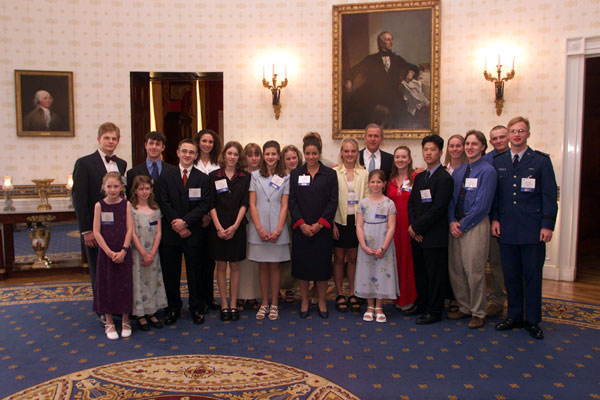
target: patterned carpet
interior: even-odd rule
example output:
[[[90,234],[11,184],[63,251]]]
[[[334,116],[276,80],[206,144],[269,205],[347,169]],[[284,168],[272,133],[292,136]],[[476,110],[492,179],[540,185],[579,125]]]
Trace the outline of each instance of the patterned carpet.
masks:
[[[465,321],[446,321],[430,326],[417,326],[412,318],[404,317],[387,304],[388,324],[364,323],[358,314],[334,312],[332,302],[330,319],[320,319],[314,310],[308,320],[301,320],[297,314],[297,305],[284,305],[278,321],[257,321],[251,311],[243,311],[241,321],[222,323],[214,311],[203,326],[194,326],[185,312],[175,326],[147,332],[135,331],[131,338],[112,341],[106,339],[91,310],[91,291],[88,283],[71,283],[7,287],[0,290],[0,397],[11,399],[233,399],[237,400],[328,399],[600,399],[600,343],[600,306],[545,299],[543,305],[545,340],[533,341],[524,330],[499,333],[492,328],[497,319],[490,319],[482,329],[468,330]]]

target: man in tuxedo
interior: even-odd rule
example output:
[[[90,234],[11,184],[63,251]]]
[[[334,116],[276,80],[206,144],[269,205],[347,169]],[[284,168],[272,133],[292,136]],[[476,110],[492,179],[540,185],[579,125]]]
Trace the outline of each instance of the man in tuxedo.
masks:
[[[496,325],[495,329],[501,331],[524,327],[534,339],[544,339],[544,334],[539,325],[541,321],[543,267],[545,262],[546,244],[551,240],[558,210],[557,201],[557,186],[552,163],[548,154],[530,148],[527,143],[530,133],[530,124],[528,119],[519,116],[510,120],[507,126],[510,149],[494,157],[493,163],[498,175],[498,183],[491,214],[493,235],[498,237],[508,301],[507,318]]]
[[[365,136],[364,141],[366,147],[359,152],[359,163],[366,168],[369,172],[375,169],[380,169],[384,171],[386,175],[386,178],[389,178],[394,160],[393,155],[380,149],[380,147],[383,141],[383,129],[379,124],[371,123],[365,128]]]
[[[99,145],[98,150],[89,155],[79,158],[75,163],[73,174],[73,183],[72,194],[74,207],[88,262],[92,287],[94,294],[96,265],[98,250],[98,246],[92,230],[95,204],[103,198],[102,188],[102,181],[105,174],[113,171],[125,174],[127,162],[117,157],[114,153],[119,143],[120,137],[120,128],[111,122],[105,122],[98,129],[97,141]]]
[[[201,292],[202,266],[202,217],[208,213],[209,187],[209,177],[193,166],[198,154],[198,146],[190,139],[182,139],[178,145],[177,154],[179,161],[179,165],[164,172],[160,184],[161,210],[164,216],[163,223],[162,241],[164,258],[161,263],[168,303],[166,314],[165,325],[173,325],[179,317],[182,304],[180,289],[182,254],[185,258],[186,272],[189,295],[189,306],[193,324],[202,324],[204,320],[201,310],[205,306]]]
[[[135,166],[127,172],[127,197],[131,198],[131,190],[133,186],[133,181],[136,175],[143,175],[151,177],[154,182],[154,196],[156,201],[160,204],[160,197],[159,182],[165,171],[175,166],[162,161],[161,156],[165,149],[166,139],[164,133],[153,131],[146,134],[144,146],[146,151],[147,157],[145,161]]]
[[[409,223],[408,233],[411,238],[417,295],[414,307],[404,311],[404,315],[412,316],[422,314],[416,321],[417,324],[432,324],[440,321],[448,285],[448,243],[449,237],[448,206],[453,194],[454,183],[452,177],[441,165],[440,161],[444,142],[442,138],[436,135],[429,135],[422,140],[422,151],[424,160],[427,165],[427,169],[416,176],[407,206]]]

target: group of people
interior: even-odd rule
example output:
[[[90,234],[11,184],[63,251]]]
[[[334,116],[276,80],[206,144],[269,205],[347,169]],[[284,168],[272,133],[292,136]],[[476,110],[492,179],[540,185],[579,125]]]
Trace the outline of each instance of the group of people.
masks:
[[[499,330],[525,327],[534,338],[543,339],[541,327],[541,283],[546,244],[551,238],[557,211],[555,177],[548,155],[528,148],[529,121],[519,116],[489,132],[493,151],[486,154],[487,140],[483,133],[473,130],[449,140],[446,167],[441,164],[444,140],[435,134],[422,139],[422,154],[427,169],[415,171],[410,148],[399,145],[391,155],[381,150],[383,127],[372,123],[365,128],[364,150],[355,138],[342,139],[338,161],[331,168],[321,162],[322,142],[319,133],[309,132],[303,139],[302,151],[291,144],[282,148],[272,139],[261,146],[230,141],[221,147],[219,136],[212,130],[202,130],[192,139],[182,139],[177,148],[178,166],[172,166],[162,160],[166,139],[159,131],[145,135],[146,161],[126,172],[126,163],[114,154],[120,138],[119,128],[110,122],[101,125],[98,132],[99,150],[75,162],[73,200],[89,263],[95,310],[102,319],[108,339],[119,338],[113,315],[122,314],[121,337],[131,336],[130,315],[136,316],[140,330],[175,324],[183,307],[180,291],[182,257],[185,261],[191,320],[201,325],[210,309],[218,309],[221,321],[239,321],[242,304],[255,304],[256,319],[278,320],[280,291],[298,285],[301,297],[299,315],[303,319],[310,315],[311,293],[315,296],[319,317],[328,318],[326,292],[328,280],[333,276],[336,290],[335,309],[340,312],[360,311],[366,301],[362,320],[384,323],[383,299],[391,299],[405,316],[418,316],[416,324],[431,324],[441,320],[445,301],[456,307],[448,312],[448,319],[470,318],[469,328],[480,328],[487,317],[504,311],[504,282],[508,296],[508,317],[495,326]],[[490,303],[486,306],[485,266],[489,257],[492,271]],[[215,265],[220,305],[213,298],[213,281]],[[343,277],[348,279],[350,293],[344,293]],[[164,307],[164,322],[155,314]]]

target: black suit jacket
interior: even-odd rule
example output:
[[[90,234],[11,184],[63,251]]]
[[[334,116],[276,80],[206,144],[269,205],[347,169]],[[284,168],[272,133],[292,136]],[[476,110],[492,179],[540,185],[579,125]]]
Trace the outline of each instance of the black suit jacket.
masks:
[[[381,155],[381,165],[380,169],[384,171],[386,175],[386,179],[389,179],[394,160],[394,156],[391,154],[384,151],[380,149]],[[364,162],[364,155],[365,149],[362,149],[359,153],[359,163],[366,168],[369,168]]]
[[[94,205],[104,197],[101,187],[103,178],[107,172],[99,152],[97,151],[89,155],[79,158],[75,163],[73,174],[73,185],[72,192],[74,209],[76,214],[80,232],[88,232],[93,230]],[[118,158],[116,161],[119,171],[123,176],[126,170],[127,164],[125,160]]]
[[[190,246],[200,246],[202,243],[202,217],[207,214],[210,194],[209,176],[208,176],[192,166],[188,178],[187,184],[184,188],[179,167],[176,166],[162,171],[160,182],[160,197],[161,201],[160,205],[163,216],[162,239],[164,244],[171,245],[178,245],[184,243]],[[187,223],[188,227],[192,234],[183,240],[171,227],[171,222],[176,218],[181,218]],[[201,196],[199,200],[189,200],[189,188],[201,188]]]
[[[131,196],[131,190],[133,185],[133,181],[136,176],[140,175],[151,176],[146,165],[146,161],[137,165],[130,169],[127,173],[127,186],[126,190],[128,200]],[[154,182],[153,189],[155,201],[160,204],[160,180],[165,176],[165,172],[171,168],[175,168],[176,167],[163,161],[162,162],[162,167],[158,182]]]
[[[423,242],[419,244],[423,248],[447,247],[449,235],[448,210],[449,203],[452,197],[454,183],[450,174],[440,165],[426,183],[426,171],[419,173],[415,178],[412,190],[408,202],[408,216],[409,222],[416,234],[423,236]],[[429,189],[432,197],[432,202],[422,203],[421,190]]]

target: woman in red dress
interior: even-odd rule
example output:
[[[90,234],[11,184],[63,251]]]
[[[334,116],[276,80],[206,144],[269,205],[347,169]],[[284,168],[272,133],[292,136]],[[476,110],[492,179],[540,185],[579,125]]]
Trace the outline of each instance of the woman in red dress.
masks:
[[[410,196],[415,175],[412,163],[411,150],[405,146],[399,146],[394,151],[394,160],[387,190],[387,195],[394,203],[397,211],[396,218],[396,227],[394,236],[400,295],[395,301],[396,307],[405,310],[411,309],[417,296],[414,276],[414,271],[411,244],[411,240],[408,234],[408,226],[407,203]]]

